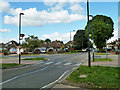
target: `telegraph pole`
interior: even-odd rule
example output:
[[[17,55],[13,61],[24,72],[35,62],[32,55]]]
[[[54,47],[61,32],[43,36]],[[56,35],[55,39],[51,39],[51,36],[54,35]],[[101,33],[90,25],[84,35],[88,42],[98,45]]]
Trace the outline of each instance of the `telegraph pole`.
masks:
[[[87,13],[88,25],[88,67],[91,67],[90,54],[90,41],[89,38],[90,40],[89,33],[90,35],[89,30],[89,0],[87,0]]]

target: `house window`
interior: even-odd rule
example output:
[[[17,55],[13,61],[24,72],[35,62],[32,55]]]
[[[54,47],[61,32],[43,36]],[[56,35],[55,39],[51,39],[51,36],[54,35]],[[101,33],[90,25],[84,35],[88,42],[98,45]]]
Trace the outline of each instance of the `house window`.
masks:
[[[10,48],[10,50],[8,51],[12,52],[16,52],[16,48]]]

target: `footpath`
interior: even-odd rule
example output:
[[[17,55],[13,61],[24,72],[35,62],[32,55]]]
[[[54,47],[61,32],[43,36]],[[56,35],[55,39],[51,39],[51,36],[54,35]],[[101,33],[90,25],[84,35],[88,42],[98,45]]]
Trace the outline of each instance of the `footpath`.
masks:
[[[91,60],[91,66],[99,66],[97,65],[101,66],[105,66],[116,67],[120,67],[119,65],[120,61],[120,55],[117,55],[112,54],[108,55],[108,58],[112,58],[112,61],[98,61],[100,62],[96,61],[98,62],[92,62]],[[56,88],[73,88],[82,89],[84,88],[74,87],[76,86],[64,85],[64,84],[60,82],[61,83],[59,83],[55,86],[53,87]],[[95,58],[106,58],[106,55],[96,55]],[[82,64],[84,65],[88,65],[88,61],[87,61]],[[87,90],[89,89],[85,89],[83,90]]]

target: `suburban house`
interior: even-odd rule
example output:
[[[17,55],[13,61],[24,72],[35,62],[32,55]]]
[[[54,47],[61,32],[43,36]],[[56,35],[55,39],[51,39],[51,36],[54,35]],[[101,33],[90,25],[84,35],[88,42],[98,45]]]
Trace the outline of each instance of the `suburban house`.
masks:
[[[4,46],[8,51],[10,54],[16,54],[17,52],[18,47],[19,49],[19,45],[15,40],[14,42],[13,40],[9,42],[4,45]]]
[[[112,52],[120,52],[120,38],[116,40],[109,43],[107,43],[107,49]]]
[[[65,49],[69,49],[73,50],[74,41],[68,41],[65,45]]]
[[[7,49],[3,47],[6,45],[4,43],[0,43],[0,51],[2,51],[2,49]]]

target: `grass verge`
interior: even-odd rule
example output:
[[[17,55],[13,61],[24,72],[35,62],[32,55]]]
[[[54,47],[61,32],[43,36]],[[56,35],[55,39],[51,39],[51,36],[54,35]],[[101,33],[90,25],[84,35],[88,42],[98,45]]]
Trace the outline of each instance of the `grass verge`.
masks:
[[[26,58],[21,60],[46,60],[46,58],[42,57],[37,57],[35,58]]]
[[[118,71],[119,67],[112,67],[96,66],[91,66],[90,68],[87,66],[81,66],[68,77],[67,78],[66,80],[68,80],[74,83],[85,83],[91,86],[88,88],[119,88],[118,82],[119,83],[118,75]],[[87,75],[87,77],[80,77],[80,75]],[[82,89],[83,87],[86,88],[83,84]]]
[[[7,57],[0,57],[0,59],[7,59]]]
[[[95,62],[98,61],[112,61],[112,58],[95,58],[94,60]],[[92,61],[93,61],[93,60],[92,59]]]
[[[106,55],[106,53],[95,53],[95,55]],[[109,55],[108,53],[107,55]]]
[[[12,63],[2,63],[1,65],[0,63],[0,67],[3,69],[12,68],[13,67],[20,66],[22,64]]]
[[[22,56],[36,56],[41,54],[22,54]]]

